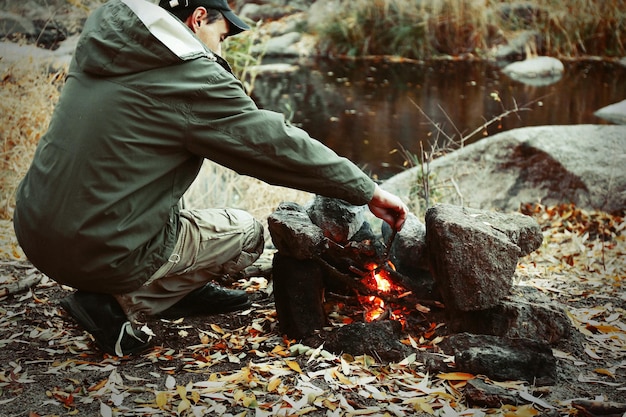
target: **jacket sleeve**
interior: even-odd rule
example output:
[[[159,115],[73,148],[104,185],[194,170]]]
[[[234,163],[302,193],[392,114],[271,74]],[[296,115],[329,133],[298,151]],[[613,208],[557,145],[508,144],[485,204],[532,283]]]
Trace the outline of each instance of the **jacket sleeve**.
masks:
[[[367,204],[373,196],[375,182],[348,159],[339,156],[324,144],[312,138],[303,130],[288,123],[281,114],[259,109],[243,89],[239,81],[226,71],[213,71],[193,102],[186,138],[186,146],[192,152],[232,169],[241,174],[251,176],[272,184],[294,188],[328,197],[339,198],[356,205]]]

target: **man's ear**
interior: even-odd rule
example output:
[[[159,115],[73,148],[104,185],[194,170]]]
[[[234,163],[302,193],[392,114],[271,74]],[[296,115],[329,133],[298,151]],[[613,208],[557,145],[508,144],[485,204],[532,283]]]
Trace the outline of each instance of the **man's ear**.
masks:
[[[207,10],[203,7],[198,7],[190,14],[185,22],[188,27],[195,33],[200,26],[201,26],[204,19],[207,14]]]

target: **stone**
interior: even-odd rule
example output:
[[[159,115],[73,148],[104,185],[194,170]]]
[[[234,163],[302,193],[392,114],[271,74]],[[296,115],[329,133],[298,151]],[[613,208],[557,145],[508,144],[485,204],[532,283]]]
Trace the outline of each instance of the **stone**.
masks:
[[[273,290],[277,314],[279,318],[279,327],[282,334],[294,339],[299,339],[309,336],[326,325],[326,315],[323,307],[324,273],[319,264],[311,260],[300,260],[276,253],[273,259]]]
[[[43,49],[31,44],[27,45],[21,45],[14,43],[5,41],[0,43],[0,55],[2,58],[2,62],[15,64],[22,61],[31,63],[31,65],[41,65],[50,72],[55,72],[68,68],[74,52],[75,47],[78,41],[79,35],[75,35],[62,42],[60,46],[55,50]]]
[[[509,22],[509,26],[518,30],[520,27],[527,28],[536,26],[536,22],[541,16],[546,17],[548,13],[532,2],[522,1],[516,1],[498,4],[495,8],[499,13],[501,19]]]
[[[501,71],[505,74],[516,81],[535,86],[543,86],[552,84],[560,80],[564,71],[564,66],[561,61],[552,57],[542,56],[527,59],[523,61],[514,62],[505,66]]]
[[[30,20],[14,13],[4,11],[0,11],[0,37],[3,38],[20,34],[30,38],[36,36],[36,29],[34,23]]]
[[[314,259],[322,253],[326,244],[324,234],[321,228],[313,224],[305,210],[305,208],[295,203],[281,203],[277,209],[268,218],[268,228],[272,241],[279,252],[297,259]]]
[[[506,212],[518,211],[523,204],[540,202],[545,205],[572,203],[582,209],[600,210],[612,213],[623,211],[626,207],[626,176],[623,168],[626,164],[626,126],[616,125],[577,125],[573,126],[542,126],[514,129],[485,138],[432,161],[430,167],[439,184],[446,185],[437,188],[438,202]],[[383,184],[385,189],[407,199],[421,167],[415,167],[391,178]]]
[[[498,381],[521,380],[540,386],[554,384],[556,377],[556,359],[553,355],[550,345],[545,342],[524,338],[503,338],[495,336],[479,335],[468,333],[460,333],[446,337],[440,346],[445,353],[455,355],[456,371],[470,373],[476,375],[484,375],[491,379]]]
[[[541,36],[539,32],[532,30],[526,30],[518,33],[513,37],[509,39],[507,43],[498,47],[495,52],[495,57],[498,62],[504,62],[500,65],[506,65],[506,63],[525,58],[530,45],[535,45],[538,43]]]
[[[399,341],[401,337],[401,324],[396,321],[384,320],[386,321],[372,322],[368,323],[360,322],[352,323],[328,332],[323,335],[325,349],[336,354],[348,353],[352,355],[368,355],[380,360],[388,362],[398,362],[414,352],[411,348],[403,344]]]
[[[264,45],[256,46],[253,48],[253,52],[258,53],[263,53],[268,56],[298,56],[301,54],[300,50],[296,45],[302,38],[302,34],[298,32],[290,32],[267,40]]]
[[[604,107],[594,112],[594,115],[598,117],[613,123],[621,125],[626,125],[626,99],[621,101]]]
[[[512,338],[527,338],[540,340],[553,345],[570,337],[572,333],[572,327],[571,322],[562,306],[534,288],[530,287],[514,286],[512,292],[514,293],[492,308],[484,310],[467,312],[456,312],[448,317],[447,323],[451,332],[466,332]]]
[[[307,208],[307,213],[312,222],[317,226],[322,229],[325,236],[337,243],[345,243],[351,239],[363,226],[365,219],[363,212],[365,206],[355,206],[341,200],[316,195],[312,203]]]
[[[530,217],[517,214],[511,215],[484,212],[480,210],[444,204],[437,204],[426,212],[426,244],[433,274],[447,308],[453,311],[471,311],[484,310],[498,305],[501,299],[509,295],[513,277],[519,257],[527,253],[518,246],[521,236],[533,236],[534,243],[524,242],[525,249],[536,248],[538,238],[532,235],[541,235],[538,225],[532,233]]]
[[[477,378],[468,381],[463,391],[465,399],[467,400],[468,405],[474,407],[495,408],[499,408],[504,404],[508,404],[517,405],[519,402],[518,398],[513,394],[508,392],[506,389],[487,383],[484,380]]]

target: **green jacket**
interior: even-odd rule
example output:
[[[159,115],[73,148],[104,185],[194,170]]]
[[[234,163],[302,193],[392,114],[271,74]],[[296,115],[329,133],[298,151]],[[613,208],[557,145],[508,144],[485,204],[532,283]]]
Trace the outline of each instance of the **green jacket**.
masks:
[[[207,158],[241,173],[275,184],[342,199],[356,205],[366,204],[373,195],[375,183],[357,167],[299,129],[286,122],[281,114],[258,109],[223,59],[208,50],[185,25],[160,7],[143,0],[112,0],[92,13],[86,23],[70,66],[67,79],[47,132],[41,139],[31,166],[17,191],[14,225],[18,241],[31,262],[55,281],[83,290],[114,293],[122,293],[139,287],[164,263],[171,253],[177,234],[179,200],[197,176],[203,160]]]

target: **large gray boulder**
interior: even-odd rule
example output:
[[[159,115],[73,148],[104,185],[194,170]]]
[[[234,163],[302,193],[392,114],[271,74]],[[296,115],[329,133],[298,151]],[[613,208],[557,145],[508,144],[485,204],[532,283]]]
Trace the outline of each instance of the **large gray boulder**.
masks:
[[[426,245],[433,273],[447,308],[453,311],[475,311],[484,310],[498,305],[504,297],[509,296],[513,283],[513,277],[519,257],[525,256],[539,247],[542,242],[542,236],[539,226],[533,218],[518,213],[506,214],[443,204],[439,204],[426,211]]]
[[[619,212],[626,208],[626,177],[624,169],[626,165],[626,126],[606,125],[573,125],[569,126],[545,126],[521,128],[508,131],[481,140],[431,162],[431,168],[437,184],[438,202],[461,205],[475,208],[517,211],[522,204],[540,202],[544,204],[574,203],[580,208]],[[394,176],[384,183],[384,188],[408,199],[408,193],[416,182],[421,167],[416,167]]]
[[[505,66],[501,71],[514,80],[530,85],[539,86],[550,85],[560,80],[564,71],[564,66],[562,62],[556,58],[543,56],[526,59],[527,60],[514,62]]]
[[[596,111],[594,115],[598,117],[606,120],[612,123],[620,125],[626,125],[626,100],[622,100],[622,101],[606,106]]]

